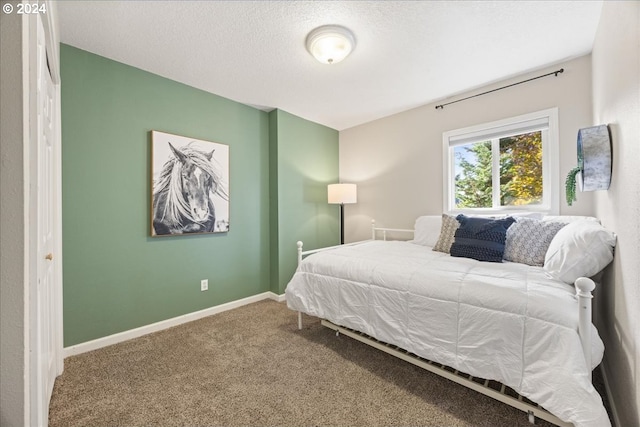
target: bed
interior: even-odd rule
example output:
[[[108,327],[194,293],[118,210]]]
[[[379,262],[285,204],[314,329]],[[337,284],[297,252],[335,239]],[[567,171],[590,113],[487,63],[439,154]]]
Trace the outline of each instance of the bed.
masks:
[[[432,250],[432,246],[410,241],[376,240],[376,231],[385,231],[374,226],[372,240],[326,249],[302,252],[302,243],[298,241],[299,267],[285,290],[288,308],[322,319],[324,325],[410,361],[528,412],[531,422],[535,415],[562,426],[607,427],[610,422],[601,398],[591,383],[591,372],[602,360],[604,347],[596,329],[591,322],[591,292],[595,285],[589,278],[579,278],[575,286],[553,277],[542,267],[513,262],[483,262]],[[519,393],[517,397],[503,397],[505,385]],[[495,382],[502,384],[501,390],[486,386]],[[591,268],[601,268],[608,264],[606,260]],[[457,380],[461,372],[466,381]],[[563,263],[569,263],[565,252]]]

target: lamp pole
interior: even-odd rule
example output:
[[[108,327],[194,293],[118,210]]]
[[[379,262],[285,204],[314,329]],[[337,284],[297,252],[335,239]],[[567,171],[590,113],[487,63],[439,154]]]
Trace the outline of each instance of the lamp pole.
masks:
[[[340,244],[343,245],[344,243],[344,203],[340,203]]]

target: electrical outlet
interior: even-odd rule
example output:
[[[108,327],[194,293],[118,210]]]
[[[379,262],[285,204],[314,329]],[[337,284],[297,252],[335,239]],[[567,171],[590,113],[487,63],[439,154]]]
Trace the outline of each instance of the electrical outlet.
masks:
[[[205,279],[201,280],[201,291],[207,291],[208,289],[208,279]]]

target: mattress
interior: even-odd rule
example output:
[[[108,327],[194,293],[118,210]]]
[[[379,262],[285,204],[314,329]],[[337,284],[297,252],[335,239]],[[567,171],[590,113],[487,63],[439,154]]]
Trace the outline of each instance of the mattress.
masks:
[[[388,241],[371,241],[359,245],[342,247],[313,254],[303,260],[286,289],[286,300],[289,308],[365,333],[379,340],[396,345],[417,355],[477,377],[499,381],[540,405],[561,419],[577,426],[594,427],[611,426],[600,396],[591,384],[590,373],[602,360],[604,347],[596,329],[592,324],[592,366],[587,366],[578,333],[578,305],[574,287],[549,278],[542,268],[516,263],[490,263],[454,257],[411,242]]]

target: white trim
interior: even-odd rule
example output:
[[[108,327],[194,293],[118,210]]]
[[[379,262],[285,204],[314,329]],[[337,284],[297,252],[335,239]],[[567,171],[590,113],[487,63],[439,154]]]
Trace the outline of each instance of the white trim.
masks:
[[[619,426],[618,427],[622,426],[620,420],[615,402],[612,398],[612,393],[609,380],[606,372],[605,365],[604,361],[600,364],[600,368],[602,375],[604,384],[610,408],[613,423],[613,427]]]
[[[55,172],[55,194],[56,216],[54,225],[55,241],[55,246],[54,250],[57,260],[56,268],[55,289],[56,330],[55,343],[57,366],[57,376],[61,375],[64,370],[64,360],[63,351],[64,341],[63,328],[64,324],[63,313],[63,276],[62,219],[62,162],[61,105],[61,86],[59,83],[55,85],[56,91],[56,102],[55,106],[56,120],[56,141],[54,150]]]
[[[286,301],[286,296],[285,294],[281,294],[279,295],[269,291],[268,293],[267,291],[268,297],[268,298],[273,300],[277,302],[282,302]]]
[[[31,78],[30,69],[32,50],[31,44],[32,40],[31,32],[30,15],[25,14],[21,16],[22,24],[22,82],[23,104],[23,197],[24,209],[23,213],[24,235],[24,248],[23,252],[24,268],[24,305],[23,309],[24,343],[23,362],[24,377],[23,400],[24,404],[23,411],[24,425],[31,425],[31,389],[38,386],[34,379],[36,372],[32,372],[31,365],[32,338],[31,329],[34,324],[31,320],[32,288],[31,284],[34,274],[35,258],[32,254],[33,239],[31,235],[32,225],[32,214],[33,206],[31,198],[31,184],[32,180],[31,163],[31,111],[32,103],[30,98],[31,90]]]
[[[55,86],[60,85],[60,67],[59,44],[60,37],[59,34],[59,27],[57,15],[57,5],[51,0],[40,1],[46,6],[46,12],[38,15],[44,15],[43,24],[46,36],[46,49],[52,80]]]
[[[285,301],[285,294],[278,295],[270,291],[222,304],[198,311],[179,316],[133,329],[64,348],[64,358],[95,350],[166,329],[213,315],[263,300],[270,299],[279,302]]]
[[[491,139],[492,165],[492,182],[499,183],[501,177],[500,172],[500,144],[499,139]],[[500,185],[492,185],[492,206],[500,206]]]
[[[550,110],[545,110],[538,112],[525,114],[520,116],[504,119],[497,121],[446,132],[450,135],[449,140],[449,146],[466,145],[470,143],[480,142],[535,131],[541,128],[547,128],[549,124]]]

